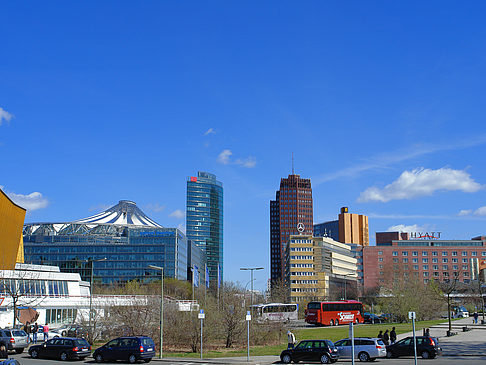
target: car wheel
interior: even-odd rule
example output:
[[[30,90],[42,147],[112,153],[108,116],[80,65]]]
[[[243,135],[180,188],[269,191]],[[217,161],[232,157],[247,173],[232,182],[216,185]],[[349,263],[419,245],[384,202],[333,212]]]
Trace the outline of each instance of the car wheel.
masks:
[[[30,356],[35,359],[38,358],[38,352],[37,350],[33,350],[31,351],[30,352]]]
[[[149,359],[144,359],[144,361],[145,363],[149,363],[151,361],[150,357]]]
[[[358,318],[356,318],[355,323],[358,324],[360,323]]]
[[[320,359],[320,361],[322,364],[326,364],[331,363],[331,360],[327,355],[323,354]]]
[[[60,334],[64,337],[66,337],[67,333],[68,332],[64,331]]]
[[[359,360],[362,362],[366,362],[370,361],[370,357],[368,353],[364,352],[360,352],[358,355]]]
[[[15,349],[15,352],[18,354],[20,354],[24,352],[24,348],[17,348],[19,349]]]
[[[421,353],[421,357],[424,359],[429,359],[430,357],[430,353],[428,351],[424,351]]]
[[[100,354],[96,354],[94,357],[96,362],[98,363],[102,363],[104,360],[102,355]]]
[[[334,326],[334,322],[331,318],[330,322],[330,326]]]
[[[128,358],[128,362],[131,364],[137,363],[136,362],[137,360],[135,355],[131,354],[130,354]]]
[[[335,321],[335,325],[338,326],[339,325],[339,321],[337,318]]]
[[[286,354],[281,358],[281,359],[283,363],[289,364],[291,361],[291,359],[290,355]]]
[[[65,361],[68,359],[68,356],[66,352],[61,352],[60,356],[60,360]]]
[[[386,356],[388,358],[393,358],[394,357],[392,352],[391,351],[387,351]]]

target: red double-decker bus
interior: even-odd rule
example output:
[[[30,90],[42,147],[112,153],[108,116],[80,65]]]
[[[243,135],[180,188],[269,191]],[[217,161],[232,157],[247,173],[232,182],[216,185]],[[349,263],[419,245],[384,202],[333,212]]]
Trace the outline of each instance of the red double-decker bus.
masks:
[[[353,300],[346,300],[344,301],[322,302],[309,302],[305,314],[305,321],[310,324],[321,325],[330,325],[330,326],[342,324],[348,324],[352,322],[356,323],[356,324],[364,322],[363,313],[363,306],[361,302]]]

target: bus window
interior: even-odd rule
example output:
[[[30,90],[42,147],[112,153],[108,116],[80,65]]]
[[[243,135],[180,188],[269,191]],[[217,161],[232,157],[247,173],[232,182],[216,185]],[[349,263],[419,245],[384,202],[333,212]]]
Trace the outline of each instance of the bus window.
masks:
[[[310,302],[308,305],[308,309],[320,309],[321,307],[321,303],[319,302]]]

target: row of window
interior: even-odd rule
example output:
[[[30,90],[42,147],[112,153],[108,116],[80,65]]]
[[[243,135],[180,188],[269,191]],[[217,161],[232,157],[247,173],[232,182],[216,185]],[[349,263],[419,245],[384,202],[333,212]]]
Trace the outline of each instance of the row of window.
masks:
[[[313,272],[298,272],[292,271],[291,274],[293,276],[314,276],[317,275]]]
[[[312,252],[313,250],[313,248],[311,247],[291,247],[290,251],[293,252]]]
[[[458,256],[458,251],[452,251],[450,256]],[[473,257],[478,255],[478,251],[471,251],[471,256],[474,256]],[[450,251],[442,251],[442,256],[448,256],[449,252]],[[412,251],[412,256],[418,256],[419,251]],[[438,256],[438,251],[433,251],[431,252],[432,256]],[[408,251],[402,251],[402,256],[408,256]],[[422,251],[422,256],[428,256],[428,251]],[[462,251],[462,256],[467,256],[469,252],[465,251]],[[397,251],[393,251],[392,254],[394,256],[398,256],[399,252]],[[482,251],[480,256],[486,257],[486,251]],[[383,255],[383,251],[378,251],[378,255]]]
[[[315,266],[312,264],[290,264],[291,268],[312,268]]]
[[[412,258],[412,263],[419,263],[418,258]],[[429,263],[429,259],[427,258],[423,258],[422,261],[422,263]],[[457,263],[459,262],[457,258],[452,258],[451,261],[453,263]],[[442,261],[442,263],[449,263],[448,258],[443,258]],[[439,261],[437,258],[433,258],[432,261],[432,263],[439,263]],[[408,258],[403,258],[402,261],[403,263],[407,263],[409,262]],[[464,264],[469,264],[468,259],[463,259],[462,262]],[[393,258],[393,262],[396,263],[400,262],[399,261],[399,259],[397,258]]]
[[[43,296],[48,295],[52,297],[66,296],[69,295],[67,281],[43,280],[34,280],[12,279],[2,279],[0,282],[0,295],[11,296]]]
[[[318,280],[291,280],[291,283],[294,284],[318,284]]]
[[[313,256],[307,255],[294,255],[290,256],[290,259],[293,260],[312,260],[313,258]]]

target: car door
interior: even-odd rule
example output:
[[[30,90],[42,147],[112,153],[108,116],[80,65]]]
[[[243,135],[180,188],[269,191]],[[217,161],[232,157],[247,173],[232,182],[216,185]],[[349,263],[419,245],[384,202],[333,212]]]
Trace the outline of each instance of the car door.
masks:
[[[338,352],[340,357],[349,358],[351,357],[351,340],[347,339],[343,339],[335,343],[335,345],[338,349]]]
[[[293,349],[292,353],[292,357],[293,361],[300,361],[304,360],[305,356],[305,351],[307,351],[307,347],[310,342],[311,341],[302,341]]]
[[[58,339],[52,339],[47,341],[42,344],[39,350],[39,355],[45,357],[51,358],[54,357],[55,348],[54,347],[54,342]]]
[[[115,339],[110,341],[105,345],[104,351],[103,349],[102,356],[103,356],[105,360],[114,360],[119,346],[119,339]]]
[[[397,343],[397,347],[396,354],[398,356],[408,356],[412,354],[413,356],[412,339],[410,338],[405,338]]]

